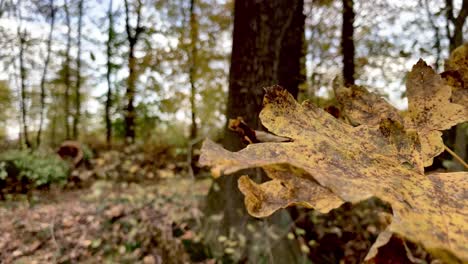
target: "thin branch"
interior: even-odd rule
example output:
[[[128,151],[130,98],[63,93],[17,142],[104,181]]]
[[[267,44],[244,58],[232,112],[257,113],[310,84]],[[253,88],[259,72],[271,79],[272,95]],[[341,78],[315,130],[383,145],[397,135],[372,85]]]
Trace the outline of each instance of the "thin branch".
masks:
[[[468,169],[468,164],[460,157],[453,151],[445,145],[444,144],[444,149],[449,153],[461,164],[466,168],[464,169]]]
[[[52,223],[50,227],[50,230],[52,241],[56,248],[56,251],[54,255],[53,256],[54,260],[53,263],[57,263],[56,259],[60,254],[60,247],[56,240],[54,228],[55,224],[55,214],[52,220]]]

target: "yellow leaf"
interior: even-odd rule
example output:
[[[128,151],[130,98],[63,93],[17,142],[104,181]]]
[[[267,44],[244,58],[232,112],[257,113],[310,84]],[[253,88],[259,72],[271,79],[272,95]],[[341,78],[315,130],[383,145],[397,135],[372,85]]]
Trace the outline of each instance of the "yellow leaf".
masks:
[[[420,136],[424,166],[428,166],[432,164],[433,157],[437,156],[444,150],[443,146],[442,135],[439,131],[447,129],[457,124],[468,120],[468,113],[463,106],[451,102],[452,88],[430,67],[424,61],[419,60],[410,73],[407,80],[408,115],[405,121],[405,127],[416,129]]]
[[[200,164],[212,166],[212,171],[219,175],[231,173],[246,168],[263,167],[272,180],[261,184],[256,184],[245,176],[240,178],[239,185],[246,198],[246,207],[253,216],[266,216],[280,208],[292,204],[302,204],[316,208],[324,212],[340,205],[343,201],[356,202],[375,196],[391,204],[393,209],[393,217],[389,230],[421,244],[438,256],[449,258],[454,254],[463,259],[468,259],[468,243],[467,239],[468,227],[466,220],[468,213],[468,200],[466,196],[468,173],[437,174],[426,176],[423,171],[420,144],[418,138],[419,130],[407,130],[401,123],[388,117],[371,118],[372,122],[355,127],[336,119],[326,112],[307,102],[298,104],[287,91],[278,86],[268,87],[264,100],[264,106],[260,116],[262,123],[270,132],[280,136],[290,138],[291,142],[278,143],[274,142],[252,144],[237,152],[228,152],[210,141],[204,142]],[[416,108],[412,108],[412,116],[418,129],[422,128],[429,132],[448,126],[437,118],[440,110],[453,111],[458,108],[451,106],[447,108],[433,107],[427,110],[437,112],[432,116],[427,116]],[[412,90],[422,86],[414,82]],[[419,94],[413,90],[414,98],[418,98]],[[430,125],[436,126],[435,130],[430,129]],[[419,65],[415,72],[421,72]],[[423,67],[422,72],[428,71]]]
[[[444,151],[444,146],[441,131],[468,120],[468,103],[465,104],[465,109],[462,105],[453,103],[452,91],[454,88],[447,84],[448,83],[421,59],[413,68],[407,78],[408,115],[405,119],[399,114],[397,110],[378,95],[368,92],[365,88],[357,86],[335,88],[335,94],[351,124],[356,125],[364,124],[373,126],[378,125],[384,120],[390,120],[398,126],[403,126],[407,133],[417,133],[421,147],[420,153],[407,153],[403,155],[421,156],[423,162],[417,162],[420,167],[424,166],[426,167],[431,165],[434,157],[438,155]],[[457,92],[458,97],[457,102],[468,102],[468,89],[464,89],[464,94]],[[452,59],[451,64],[462,65],[461,59],[456,60]],[[468,74],[468,65],[467,68],[463,74]],[[465,66],[467,63],[468,57],[465,57]],[[456,67],[461,71],[461,66]]]
[[[447,82],[452,86],[452,96],[451,98],[452,102],[460,105],[465,107],[465,110],[468,114],[468,43],[466,43],[454,50],[447,61],[445,67],[447,71],[441,74]]]

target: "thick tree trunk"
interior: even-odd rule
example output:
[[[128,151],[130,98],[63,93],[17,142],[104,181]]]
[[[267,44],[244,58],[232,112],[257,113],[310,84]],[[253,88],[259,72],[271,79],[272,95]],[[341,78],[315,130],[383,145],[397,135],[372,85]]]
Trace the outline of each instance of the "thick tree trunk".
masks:
[[[41,140],[44,117],[45,107],[45,96],[46,98],[45,86],[46,76],[47,78],[48,67],[50,60],[51,51],[53,34],[55,22],[55,13],[54,0],[50,0],[50,26],[48,38],[47,43],[47,50],[46,57],[44,63],[44,67],[41,79],[40,86],[41,91],[40,94],[40,117],[38,131],[36,141],[37,148],[41,145]]]
[[[353,8],[353,0],[343,0],[343,8],[342,12],[343,16],[342,27],[342,35],[341,44],[343,59],[343,74],[344,84],[347,86],[354,85],[355,81],[355,77],[354,76],[355,72],[354,55],[355,51],[353,34],[354,32],[354,24],[355,14]]]
[[[80,122],[81,112],[81,95],[80,91],[81,87],[81,50],[82,28],[83,6],[83,0],[80,0],[78,4],[79,13],[78,16],[78,49],[76,61],[77,65],[76,74],[75,97],[75,112],[73,122],[73,139],[77,139],[79,135],[79,131],[78,127]]]
[[[463,28],[467,18],[468,14],[468,0],[463,0],[462,7],[458,15],[456,16],[454,15],[453,0],[446,0],[446,10],[447,26],[446,28],[447,32],[447,36],[449,40],[449,49],[450,53],[458,47],[462,45],[464,41],[463,36]],[[450,130],[450,134],[455,138],[453,144],[455,153],[463,160],[467,160],[468,157],[467,152],[468,137],[466,133],[466,127],[462,124],[460,124]],[[454,159],[453,159],[455,166],[454,170],[463,170],[464,166]],[[449,24],[452,24],[453,28],[453,32],[451,32]]]
[[[301,72],[301,59],[303,55],[303,34],[305,17],[302,12],[303,8],[303,0],[285,1],[275,1],[237,0],[235,4],[233,43],[230,72],[228,99],[226,115],[228,120],[239,116],[243,118],[249,126],[255,129],[262,129],[258,116],[261,109],[264,92],[264,87],[279,84],[283,86],[296,97],[298,93],[298,86],[305,78]],[[227,229],[240,225],[245,221],[246,214],[243,202],[243,198],[238,189],[236,176],[220,177],[217,183],[221,188],[217,191],[212,188],[208,198],[207,213],[224,212],[224,224]],[[226,129],[223,141],[224,148],[235,151],[244,147],[237,135]]]
[[[64,81],[65,85],[64,102],[65,112],[64,110],[65,119],[64,117],[65,123],[65,139],[70,139],[70,125],[69,121],[70,113],[70,100],[71,78],[71,73],[70,69],[71,59],[70,53],[71,45],[71,21],[68,3],[68,0],[64,1],[64,8],[66,16],[67,34],[67,39],[65,55],[66,56],[65,61],[64,77],[65,79]]]
[[[114,37],[113,18],[113,0],[110,0],[109,4],[108,15],[108,21],[109,25],[108,34],[108,39],[106,44],[107,62],[107,68],[106,77],[108,88],[106,96],[105,112],[106,134],[106,142],[109,148],[111,144],[112,132],[112,125],[110,115],[110,111],[112,104],[112,86],[111,82],[112,66],[111,59],[112,61],[112,45]]]
[[[287,1],[259,1],[247,0],[245,1],[235,1],[235,8],[233,46],[229,82],[229,89],[227,109],[227,119],[241,116],[253,128],[261,128],[258,117],[261,107],[264,92],[263,88],[275,84],[281,84],[296,97],[298,93],[298,85],[305,77],[300,73],[302,53],[304,21],[305,17],[302,13],[303,0]],[[234,134],[228,133],[225,138],[224,146],[235,151],[241,148],[240,142]]]
[[[292,94],[297,97],[300,83],[306,79],[301,71],[301,60],[303,56],[303,40],[305,16],[303,14],[303,0],[280,0],[276,1],[262,0],[235,0],[233,42],[229,82],[229,88],[226,115],[228,120],[240,116],[254,129],[263,129],[258,116],[261,109],[264,92],[264,87],[280,84]],[[206,211],[207,215],[223,213],[223,220],[218,231],[228,235],[232,228],[237,231],[249,235],[244,229],[249,218],[243,202],[243,197],[238,188],[237,181],[240,174],[220,177],[215,183],[208,194]],[[285,252],[280,252],[272,248],[269,263],[297,263],[296,251],[292,249]],[[244,147],[237,135],[226,129],[222,143],[226,149],[236,151]],[[282,222],[288,221],[289,217],[283,213],[279,213],[269,219],[270,223],[276,223],[279,218]],[[252,176],[262,177],[262,171],[259,169],[243,171]],[[280,241],[275,248],[293,247],[285,241]]]
[[[133,31],[130,24],[128,0],[125,0],[125,8],[126,20],[125,24],[127,36],[127,39],[129,43],[129,50],[128,61],[129,75],[127,81],[127,88],[125,96],[127,100],[127,105],[125,111],[125,134],[126,140],[132,143],[135,141],[135,118],[136,116],[134,103],[136,90],[136,82],[137,78],[136,73],[136,68],[135,47],[138,41],[140,33],[142,33],[143,29],[140,25],[141,15],[141,11],[142,5],[141,0],[138,0],[137,13],[137,23],[135,28]]]

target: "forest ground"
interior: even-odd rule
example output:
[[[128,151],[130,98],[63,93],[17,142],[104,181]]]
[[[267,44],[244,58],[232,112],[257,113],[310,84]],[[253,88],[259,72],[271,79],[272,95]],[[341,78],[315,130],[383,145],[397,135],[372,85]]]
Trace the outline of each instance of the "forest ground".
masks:
[[[144,156],[140,151],[107,151],[72,172],[71,181],[66,187],[52,187],[46,190],[35,190],[27,194],[8,195],[6,200],[0,202],[0,263],[142,263],[146,264],[167,263],[218,263],[225,262],[224,256],[216,256],[203,242],[202,235],[196,229],[201,226],[204,218],[203,205],[212,183],[211,177],[192,178],[182,170],[175,159],[163,158],[163,154],[157,154],[162,159],[155,159],[153,154]],[[294,239],[298,245],[307,245],[306,252],[300,246],[307,263],[358,263],[362,261],[373,242],[387,224],[385,215],[390,212],[388,207],[380,201],[373,199],[354,205],[346,204],[327,215],[322,215],[315,211],[296,208],[290,210],[295,219],[293,224],[280,239]],[[424,263],[437,263],[420,247],[407,248],[397,241],[393,249],[389,251],[392,256],[400,256],[397,263],[415,263],[408,258]],[[257,235],[264,234],[258,229]]]
[[[183,226],[200,217],[199,204],[209,189],[210,180],[195,180],[184,178],[172,178],[152,183],[117,183],[109,181],[98,181],[88,188],[67,191],[55,190],[36,192],[29,197],[30,203],[27,199],[3,202],[0,206],[0,258],[3,263],[95,263],[99,262],[110,263],[117,261],[121,263],[180,263],[189,261],[180,239],[173,237],[174,225]]]

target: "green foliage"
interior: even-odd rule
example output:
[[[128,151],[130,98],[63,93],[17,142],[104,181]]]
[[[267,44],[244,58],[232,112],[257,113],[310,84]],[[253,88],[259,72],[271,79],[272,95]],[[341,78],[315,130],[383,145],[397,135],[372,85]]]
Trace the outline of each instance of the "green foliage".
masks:
[[[7,171],[6,170],[6,163],[4,162],[0,162],[0,180],[5,180],[8,175]]]
[[[92,149],[87,145],[86,144],[82,144],[83,158],[83,160],[87,161],[91,160],[94,156]]]
[[[25,178],[32,183],[34,187],[37,187],[53,183],[64,184],[67,180],[69,174],[70,168],[68,164],[57,156],[53,155],[47,155],[44,153],[23,151],[19,150],[12,150],[1,154],[0,157],[0,179],[5,180],[9,177],[16,177],[20,181]],[[13,164],[15,173],[8,174],[6,168],[7,163]],[[9,175],[11,174],[17,174],[15,175]]]
[[[0,115],[0,139],[4,138],[6,134],[6,131],[4,123],[10,117],[12,108],[12,97],[11,93],[10,88],[7,82],[3,80],[0,80],[0,110],[1,108]]]

